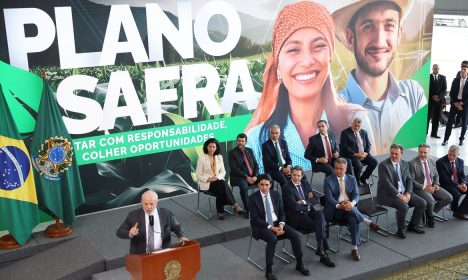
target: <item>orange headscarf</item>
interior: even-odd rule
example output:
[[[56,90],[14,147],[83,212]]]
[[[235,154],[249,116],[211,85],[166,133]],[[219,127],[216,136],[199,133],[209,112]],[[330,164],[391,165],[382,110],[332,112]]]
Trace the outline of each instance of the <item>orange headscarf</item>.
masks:
[[[279,91],[280,82],[277,77],[278,55],[285,41],[296,31],[303,28],[315,28],[324,35],[329,45],[330,53],[330,57],[333,57],[334,47],[334,25],[332,16],[325,7],[318,3],[307,1],[302,1],[297,3],[288,5],[283,8],[278,15],[274,26],[272,42],[272,54],[268,55],[267,62],[263,76],[263,88],[262,95],[250,122],[246,127],[246,131],[266,121],[272,114],[277,104]]]

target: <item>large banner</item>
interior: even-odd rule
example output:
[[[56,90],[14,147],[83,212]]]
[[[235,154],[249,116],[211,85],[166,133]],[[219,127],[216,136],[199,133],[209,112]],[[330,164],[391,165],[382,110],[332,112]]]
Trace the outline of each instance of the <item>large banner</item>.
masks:
[[[425,140],[426,118],[426,103],[432,34],[433,0],[367,1],[315,1],[313,6],[295,1],[224,1],[66,0],[59,1],[31,0],[2,4],[0,29],[0,82],[8,88],[4,93],[18,128],[25,138],[33,131],[42,88],[37,78],[25,75],[19,68],[38,75],[44,72],[54,91],[66,126],[71,136],[80,169],[86,203],[77,210],[81,214],[136,203],[144,189],[154,189],[162,198],[192,192],[196,189],[195,166],[205,140],[214,137],[221,142],[228,175],[227,151],[235,147],[236,134],[247,131],[249,144],[256,152],[261,164],[260,145],[267,137],[267,126],[273,123],[280,124],[293,155],[293,163],[310,169],[311,164],[302,157],[309,137],[316,133],[316,121],[326,118],[339,140],[340,131],[348,126],[354,117],[360,117],[373,142],[373,152],[377,154],[387,153],[390,143],[397,142],[411,148]],[[284,9],[290,3],[300,6]]]

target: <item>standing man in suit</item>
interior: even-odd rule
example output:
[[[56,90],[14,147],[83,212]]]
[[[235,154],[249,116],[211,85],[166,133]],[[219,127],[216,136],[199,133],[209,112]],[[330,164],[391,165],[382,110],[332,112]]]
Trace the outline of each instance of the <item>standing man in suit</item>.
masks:
[[[329,248],[325,235],[324,219],[318,199],[312,192],[310,185],[307,180],[302,180],[304,173],[303,169],[299,166],[292,167],[291,178],[282,188],[282,195],[284,204],[284,208],[286,216],[286,223],[295,229],[301,232],[315,232],[317,243],[317,247],[316,254],[320,256],[320,262],[329,267],[335,267],[335,265],[329,258],[326,252]]]
[[[468,220],[468,195],[466,195],[460,204],[459,203],[460,198],[463,194],[467,194],[467,182],[464,171],[464,160],[458,157],[460,148],[455,145],[450,146],[450,147],[447,155],[437,160],[436,165],[438,173],[439,173],[441,186],[447,190],[453,197],[453,200],[451,204],[451,209],[453,212],[453,216],[464,220]]]
[[[427,124],[427,129],[426,134],[428,133],[429,125],[429,121],[432,120],[431,137],[436,138],[441,138],[437,134],[439,125],[439,121],[442,108],[443,105],[442,100],[445,100],[445,96],[447,88],[446,77],[443,75],[439,74],[439,66],[435,63],[432,68],[433,72],[430,76],[429,93],[428,113]]]
[[[266,271],[265,276],[267,280],[277,279],[272,273],[273,258],[277,241],[286,238],[290,240],[293,252],[296,259],[296,270],[305,276],[310,275],[309,269],[305,268],[302,259],[303,255],[301,247],[301,243],[299,233],[285,223],[285,215],[282,202],[278,192],[271,190],[272,178],[267,174],[260,174],[257,181],[259,190],[249,197],[250,221],[252,233],[252,237],[256,239],[262,239],[267,243],[266,250]]]
[[[237,147],[233,149],[229,152],[228,158],[230,167],[230,182],[231,186],[238,186],[240,190],[241,197],[244,207],[244,216],[248,218],[248,187],[254,185],[257,179],[258,171],[259,170],[258,165],[251,148],[246,147],[247,141],[247,136],[244,132],[237,135]]]
[[[434,160],[429,157],[430,146],[427,144],[420,144],[418,148],[418,156],[410,161],[410,173],[413,180],[413,192],[417,195],[425,200],[427,204],[426,208],[427,220],[428,226],[433,229],[435,225],[434,220],[434,214],[439,212],[444,207],[451,203],[453,199],[451,194],[439,186],[439,177]]]
[[[459,140],[459,145],[462,146],[463,145],[464,137],[466,132],[466,128],[468,115],[468,110],[465,108],[468,104],[468,85],[467,81],[468,73],[468,64],[461,64],[460,77],[456,78],[453,80],[450,92],[450,110],[447,124],[444,137],[443,146],[447,145],[447,142],[450,137],[452,131],[452,127],[455,121],[455,117],[457,113],[460,113],[462,117],[462,128]]]
[[[360,244],[360,235],[359,222],[365,222],[372,230],[377,231],[381,228],[379,225],[374,223],[357,210],[357,204],[359,200],[359,194],[356,180],[353,175],[345,174],[345,170],[347,169],[347,161],[343,158],[339,158],[335,161],[333,174],[325,178],[324,183],[324,191],[326,200],[324,209],[326,221],[345,221],[351,234],[353,248],[350,254],[355,261],[360,261],[360,255],[358,251],[358,247]]]
[[[270,139],[262,144],[262,159],[265,172],[270,175],[273,179],[279,183],[281,187],[286,183],[288,177],[289,177],[292,166],[292,161],[289,152],[287,142],[283,139],[280,138],[281,132],[280,127],[274,123],[270,128]]]
[[[328,124],[326,120],[320,120],[317,122],[317,126],[319,133],[309,138],[309,142],[306,148],[304,156],[307,159],[311,161],[312,167],[312,172],[322,172],[329,176],[333,173],[333,164],[336,159],[340,156],[339,151],[339,147],[336,142],[336,138],[333,133],[328,131]],[[351,174],[351,163],[348,159],[347,172],[349,174]]]
[[[413,185],[408,162],[400,159],[403,152],[403,147],[398,144],[392,144],[390,148],[390,158],[379,163],[378,168],[378,174],[379,178],[378,183],[377,197],[378,203],[391,207],[396,208],[396,215],[398,230],[396,234],[399,238],[406,239],[405,228],[405,217],[410,207],[415,207],[409,224],[407,230],[421,234],[426,233],[418,227],[425,209],[426,209],[426,201],[413,193]]]
[[[367,132],[360,127],[362,122],[360,118],[355,118],[352,123],[351,127],[346,129],[341,132],[340,149],[343,157],[350,159],[357,181],[367,185],[367,179],[370,177],[377,166],[378,162],[370,153],[371,147]],[[361,176],[361,173],[363,165],[367,165],[366,169]]]
[[[170,247],[171,235],[171,231],[175,232],[183,246],[184,242],[189,240],[185,236],[182,227],[170,210],[163,208],[157,208],[158,202],[158,196],[156,192],[149,190],[142,194],[141,203],[142,207],[129,213],[125,221],[121,224],[116,233],[118,237],[125,239],[130,239],[130,254],[141,254],[147,252],[151,252]]]

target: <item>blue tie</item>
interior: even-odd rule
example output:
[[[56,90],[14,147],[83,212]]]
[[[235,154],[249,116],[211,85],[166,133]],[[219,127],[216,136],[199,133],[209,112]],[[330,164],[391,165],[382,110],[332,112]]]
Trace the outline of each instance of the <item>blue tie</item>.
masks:
[[[273,221],[271,207],[268,197],[270,197],[269,196],[268,192],[265,196],[265,202],[266,214],[267,222],[269,225],[273,225]]]
[[[398,180],[401,186],[401,193],[404,194],[405,192],[405,187],[402,180],[401,175],[400,167],[399,163],[396,163],[397,174]]]

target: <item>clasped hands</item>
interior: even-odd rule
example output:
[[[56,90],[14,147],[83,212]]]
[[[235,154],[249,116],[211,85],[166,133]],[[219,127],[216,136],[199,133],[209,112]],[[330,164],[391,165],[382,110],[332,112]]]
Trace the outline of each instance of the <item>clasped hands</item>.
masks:
[[[317,162],[325,164],[329,163],[328,162],[328,161],[326,157],[320,157],[322,158],[318,158],[317,161]],[[339,152],[335,152],[332,154],[333,158],[338,158],[339,156]]]
[[[467,188],[466,184],[462,183],[463,184],[458,184],[457,186],[458,190],[465,193],[467,192]]]
[[[219,179],[215,176],[210,176],[207,180],[207,182],[213,182],[218,180]]]
[[[349,200],[345,200],[345,201],[340,202],[338,208],[339,209],[341,209],[347,211],[352,211],[353,207],[353,206]]]
[[[298,200],[297,203],[301,205],[305,205],[308,203],[304,200]],[[307,195],[307,199],[312,199],[313,197],[313,193],[311,192],[310,191]]]
[[[283,224],[279,224],[279,226],[277,227],[273,227],[275,226],[270,227],[270,229],[275,235],[279,236],[285,233],[285,231],[283,229]]]
[[[366,158],[368,154],[369,153],[363,152],[357,152],[359,153],[355,153],[353,156],[359,160],[362,160]]]
[[[463,106],[461,102],[454,102],[453,104],[458,110],[462,111],[463,110]]]
[[[433,192],[434,194],[434,192],[439,190],[439,186],[437,185],[428,185],[424,188],[425,190],[426,191],[432,194]]]
[[[401,200],[407,203],[408,203],[411,197],[411,194],[410,193],[406,193],[404,194],[400,194],[399,193],[398,198]]]

